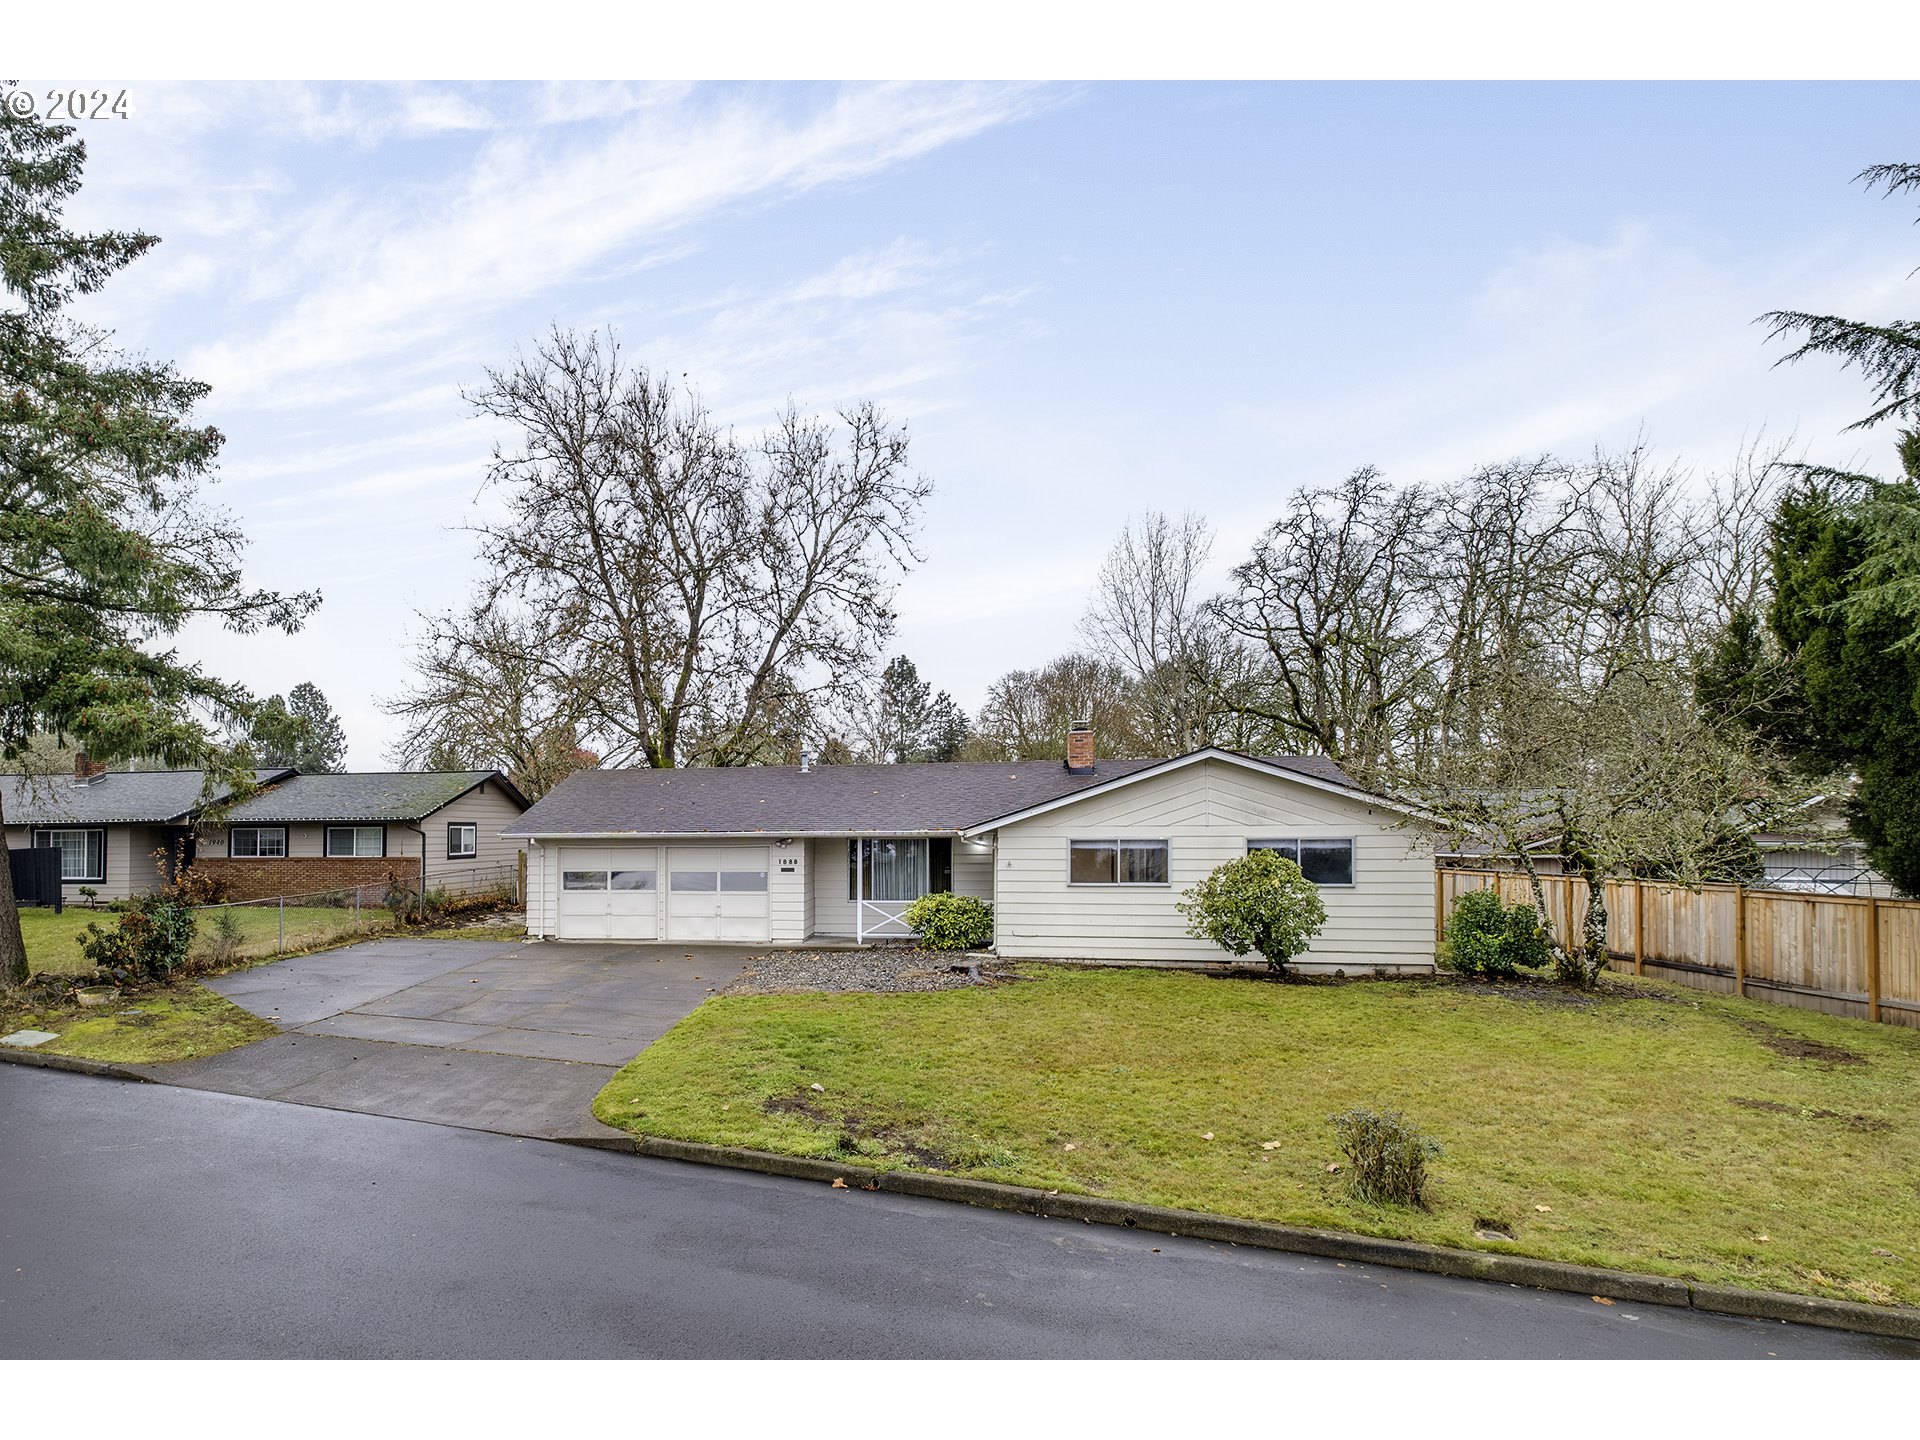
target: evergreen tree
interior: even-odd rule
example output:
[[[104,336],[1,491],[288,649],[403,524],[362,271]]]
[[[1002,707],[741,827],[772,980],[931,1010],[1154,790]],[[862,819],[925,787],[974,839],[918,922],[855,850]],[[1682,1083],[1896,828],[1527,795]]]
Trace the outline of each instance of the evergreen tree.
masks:
[[[1920,319],[1874,323],[1806,312],[1782,310],[1764,314],[1772,338],[1795,335],[1801,337],[1798,346],[1778,363],[1792,363],[1811,355],[1829,356],[1860,372],[1873,390],[1874,411],[1847,428],[1866,428],[1888,420],[1910,424],[1920,420]],[[1854,178],[1891,196],[1906,190],[1920,192],[1920,164],[1899,163],[1870,166]]]
[[[1870,860],[1904,891],[1920,895],[1920,625],[1891,604],[1873,601],[1869,559],[1875,549],[1875,516],[1890,506],[1920,507],[1920,446],[1907,441],[1901,448],[1908,478],[1890,483],[1828,473],[1809,473],[1780,503],[1774,527],[1775,599],[1767,617],[1798,673],[1809,722],[1798,747],[1811,763],[1853,767],[1860,778],[1849,808],[1852,829],[1867,845]]]
[[[922,680],[913,661],[903,655],[894,657],[882,670],[880,685],[874,703],[874,748],[878,759],[891,763],[944,762],[952,761],[968,736],[967,716],[944,690],[935,695],[930,682]]]
[[[63,223],[63,208],[80,186],[86,151],[72,128],[0,110],[0,329],[0,763],[11,763],[45,730],[108,762],[140,755],[244,783],[239,757],[216,739],[217,727],[247,723],[254,705],[247,693],[156,645],[196,617],[214,617],[231,630],[296,629],[318,600],[246,589],[240,572],[244,538],[228,518],[198,501],[223,437],[192,417],[207,388],[171,368],[117,353],[108,336],[73,320],[69,307],[157,242],[140,233],[78,234]],[[10,880],[0,865],[0,983],[18,984],[26,978],[26,957]]]
[[[293,763],[304,773],[340,773],[344,768],[347,746],[343,725],[322,692],[312,682],[301,682],[288,694],[287,709],[291,716],[303,723],[304,733]]]

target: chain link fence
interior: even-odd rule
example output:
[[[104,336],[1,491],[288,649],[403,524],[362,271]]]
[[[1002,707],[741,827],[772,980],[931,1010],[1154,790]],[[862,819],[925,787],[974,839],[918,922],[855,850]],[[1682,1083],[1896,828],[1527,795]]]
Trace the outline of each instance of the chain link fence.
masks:
[[[517,865],[471,866],[438,873],[425,891],[398,880],[291,895],[195,906],[196,932],[193,961],[213,966],[316,948],[358,938],[386,934],[441,918],[455,919],[461,913],[519,904]]]

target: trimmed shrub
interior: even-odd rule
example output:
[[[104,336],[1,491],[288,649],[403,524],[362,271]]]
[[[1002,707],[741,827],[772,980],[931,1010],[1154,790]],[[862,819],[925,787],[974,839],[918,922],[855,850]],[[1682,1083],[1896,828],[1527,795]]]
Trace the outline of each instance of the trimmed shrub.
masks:
[[[1461,894],[1456,900],[1439,957],[1447,967],[1463,974],[1499,977],[1518,975],[1522,970],[1542,968],[1552,961],[1552,944],[1533,906],[1527,904],[1505,905],[1495,890],[1485,889]]]
[[[192,909],[160,894],[146,894],[129,901],[112,929],[90,923],[78,941],[83,954],[98,968],[123,969],[145,978],[160,979],[187,964],[197,927]]]
[[[1188,918],[1188,934],[1212,941],[1236,956],[1259,953],[1278,972],[1296,955],[1307,949],[1327,918],[1317,885],[1306,879],[1296,863],[1267,850],[1258,850],[1222,865],[1182,895],[1177,908]]]
[[[928,950],[941,951],[983,948],[991,944],[994,936],[993,911],[989,903],[975,897],[956,895],[950,892],[935,892],[921,896],[904,911],[904,922],[917,933],[919,946]]]
[[[1343,1152],[1349,1160],[1348,1184],[1357,1198],[1372,1203],[1395,1204],[1426,1208],[1427,1162],[1443,1153],[1442,1147],[1398,1112],[1357,1108],[1329,1117]]]

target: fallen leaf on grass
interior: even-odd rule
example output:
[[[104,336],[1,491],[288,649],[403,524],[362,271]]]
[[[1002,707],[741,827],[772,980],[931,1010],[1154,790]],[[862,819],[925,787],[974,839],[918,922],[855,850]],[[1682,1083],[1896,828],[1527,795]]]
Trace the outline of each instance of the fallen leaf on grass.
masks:
[[[1335,1173],[1341,1168],[1337,1163],[1328,1163],[1325,1168],[1326,1172],[1330,1174]]]
[[[1210,1141],[1215,1138],[1213,1132],[1206,1132],[1200,1137],[1204,1140]]]
[[[1542,1213],[1551,1213],[1552,1207],[1545,1204],[1535,1204],[1535,1210]]]
[[[1262,1142],[1261,1148],[1264,1150],[1272,1150],[1280,1147],[1284,1143],[1278,1139],[1266,1142]]]
[[[1762,1243],[1770,1243],[1770,1236],[1762,1234],[1754,1236],[1755,1241]]]
[[[1063,1145],[1063,1150],[1069,1152],[1077,1150],[1077,1145],[1073,1143],[1067,1143]]]
[[[824,1093],[825,1086],[817,1082],[813,1082],[809,1087],[813,1091]]]

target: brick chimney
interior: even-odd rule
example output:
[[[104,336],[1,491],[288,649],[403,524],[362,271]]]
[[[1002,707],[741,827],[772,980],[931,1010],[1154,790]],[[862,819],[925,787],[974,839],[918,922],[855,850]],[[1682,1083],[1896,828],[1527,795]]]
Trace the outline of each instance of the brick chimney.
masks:
[[[74,763],[74,783],[82,785],[94,783],[105,776],[108,767],[103,763],[94,761],[84,752],[76,752]]]
[[[1093,772],[1095,766],[1095,739],[1092,721],[1088,720],[1071,722],[1067,737],[1065,767],[1069,773],[1081,774]]]

